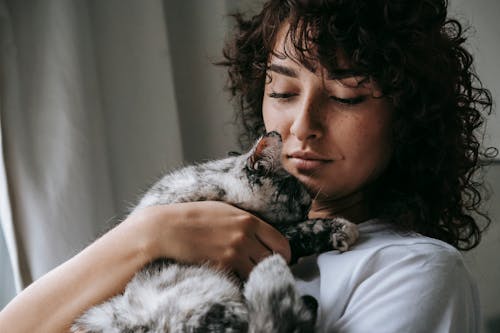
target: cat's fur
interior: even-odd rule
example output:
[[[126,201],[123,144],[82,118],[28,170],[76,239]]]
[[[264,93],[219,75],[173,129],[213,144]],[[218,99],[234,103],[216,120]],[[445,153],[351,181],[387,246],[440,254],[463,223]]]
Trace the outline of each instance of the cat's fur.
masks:
[[[242,290],[239,283],[226,272],[219,271],[206,265],[186,265],[167,261],[155,262],[138,273],[127,286],[124,293],[90,309],[73,324],[72,332],[119,333],[132,332],[136,333],[191,332],[313,332],[317,303],[311,296],[300,297],[295,289],[294,279],[284,259],[276,254],[263,260],[254,268]],[[164,176],[145,194],[135,210],[148,206],[181,202],[212,200],[225,201],[257,215],[277,228],[288,237],[294,258],[335,248],[343,251],[357,239],[356,226],[342,219],[325,219],[305,220],[311,199],[305,188],[282,168],[280,160],[281,142],[279,134],[272,132],[259,140],[247,154],[187,167]]]

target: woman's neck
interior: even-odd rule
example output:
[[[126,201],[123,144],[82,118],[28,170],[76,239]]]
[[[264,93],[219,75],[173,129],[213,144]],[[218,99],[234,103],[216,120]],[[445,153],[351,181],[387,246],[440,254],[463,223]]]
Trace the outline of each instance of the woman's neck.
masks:
[[[326,197],[322,198],[315,198],[312,203],[308,216],[310,218],[325,218],[342,217],[354,223],[361,223],[373,217],[368,202],[367,194],[363,191],[359,191],[347,196],[339,198],[330,198]]]

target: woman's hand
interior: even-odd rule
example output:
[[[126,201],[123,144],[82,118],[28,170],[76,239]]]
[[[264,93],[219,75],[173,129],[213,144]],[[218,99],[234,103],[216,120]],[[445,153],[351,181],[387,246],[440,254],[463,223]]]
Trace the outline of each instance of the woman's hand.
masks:
[[[223,202],[205,201],[148,207],[133,214],[127,219],[139,219],[149,231],[147,234],[151,241],[149,249],[152,258],[167,257],[184,263],[197,263],[208,262],[218,267],[234,271],[242,278],[246,278],[255,264],[275,252],[280,253],[288,262],[290,258],[290,248],[287,240],[276,230],[255,216],[247,212]]]
[[[67,332],[73,321],[85,310],[121,292],[136,272],[153,260],[164,257],[187,263],[209,262],[216,266],[236,272],[241,278],[246,278],[255,264],[274,251],[281,253],[288,261],[290,257],[289,242],[274,229],[253,215],[227,204],[220,202],[195,202],[179,204],[150,207],[137,211],[75,256],[36,281],[17,296],[0,312],[0,332],[43,332],[58,333]]]

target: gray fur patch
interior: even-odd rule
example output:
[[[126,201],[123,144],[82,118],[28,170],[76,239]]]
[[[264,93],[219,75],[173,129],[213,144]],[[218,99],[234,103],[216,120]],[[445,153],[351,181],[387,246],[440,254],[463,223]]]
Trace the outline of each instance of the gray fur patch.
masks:
[[[313,332],[316,315],[316,307],[313,299],[300,297],[295,289],[293,277],[284,260],[278,254],[261,261],[251,273],[242,293],[239,285],[228,274],[203,265],[184,265],[169,261],[158,261],[138,272],[126,287],[124,293],[90,309],[77,319],[71,328],[72,332],[144,332],[153,333],[176,332],[287,332]],[[294,178],[285,172],[280,163],[281,142],[278,134],[272,133],[257,142],[248,153],[184,168],[165,175],[143,196],[134,211],[148,206],[181,202],[213,200],[227,202],[257,215],[277,228],[289,238],[294,258],[338,247],[344,250],[357,239],[357,232],[348,221],[324,220],[305,220],[311,199],[305,188]]]

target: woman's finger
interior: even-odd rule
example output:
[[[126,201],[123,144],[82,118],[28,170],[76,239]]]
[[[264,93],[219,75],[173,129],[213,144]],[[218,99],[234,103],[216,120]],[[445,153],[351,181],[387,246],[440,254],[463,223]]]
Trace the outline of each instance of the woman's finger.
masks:
[[[275,252],[270,248],[256,236],[254,244],[256,244],[255,248],[250,251],[250,258],[254,265],[258,264],[261,261]]]
[[[245,280],[247,279],[250,273],[255,266],[256,265],[252,260],[252,259],[248,257],[247,259],[244,259],[239,262],[236,266],[236,272],[240,279]]]
[[[291,259],[291,251],[289,243],[287,239],[277,230],[268,224],[263,222],[258,224],[256,231],[256,236],[259,241],[272,253],[280,253],[288,263]]]

